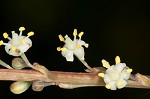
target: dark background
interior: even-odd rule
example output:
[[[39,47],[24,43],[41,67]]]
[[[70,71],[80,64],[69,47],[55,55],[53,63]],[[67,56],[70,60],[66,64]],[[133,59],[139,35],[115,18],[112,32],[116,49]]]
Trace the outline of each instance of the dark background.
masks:
[[[57,52],[56,47],[64,45],[59,41],[58,36],[60,34],[64,35],[68,34],[73,39],[73,28],[84,32],[82,39],[88,43],[89,43],[89,48],[85,50],[85,56],[86,60],[91,67],[96,67],[101,66],[101,60],[104,59],[108,60],[110,64],[114,64],[114,59],[118,54],[121,58],[122,62],[125,62],[129,67],[133,69],[133,74],[138,72],[146,75],[150,74],[149,64],[150,48],[150,28],[150,15],[149,4],[148,0],[121,0],[119,1],[109,0],[47,0],[1,0],[0,3],[0,38],[7,42],[2,36],[3,32],[7,32],[11,35],[11,31],[15,30],[17,33],[20,26],[24,26],[27,30],[22,33],[25,35],[30,31],[34,31],[35,35],[31,37],[33,45],[26,53],[27,56],[32,63],[37,62],[41,64],[46,66],[49,70],[68,71],[79,72],[83,72],[85,68],[76,57],[73,63],[67,62],[64,57],[61,56],[60,52]],[[146,89],[138,89],[126,88],[119,90],[114,91],[108,90],[103,87],[92,87],[73,89],[72,90],[62,89],[56,86],[52,86],[44,88],[43,92],[34,92],[31,88],[22,94],[15,95],[9,91],[9,85],[13,82],[5,81],[0,81],[0,97],[11,98],[39,98],[48,99],[63,98],[68,99],[75,98],[73,99],[86,98],[124,98],[138,98],[149,99],[150,95],[150,90]],[[4,46],[0,46],[0,58],[4,61],[10,64],[13,57],[8,55],[5,51]]]

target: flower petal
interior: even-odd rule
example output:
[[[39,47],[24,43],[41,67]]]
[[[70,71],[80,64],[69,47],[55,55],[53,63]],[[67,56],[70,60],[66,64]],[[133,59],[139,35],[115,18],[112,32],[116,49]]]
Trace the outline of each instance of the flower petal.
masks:
[[[17,49],[21,52],[19,53],[23,53],[27,51],[30,47],[28,44],[23,44],[17,47]]]
[[[110,81],[112,82],[108,83],[110,86],[111,91],[112,90],[116,90],[117,88],[115,81]]]
[[[65,42],[64,40],[65,44],[64,46],[66,47],[66,48],[71,50],[72,48],[72,50],[75,49],[76,45],[76,43],[71,40],[70,37],[69,38],[66,34],[65,38]]]
[[[111,79],[108,74],[105,74],[104,77],[104,82],[106,83],[110,83],[111,81]]]
[[[81,48],[76,48],[74,51],[74,55],[80,60],[84,60],[84,54],[85,56],[84,49],[83,47],[79,47]]]
[[[66,58],[67,61],[73,61],[74,60],[73,55],[73,51],[72,50],[68,50],[66,51],[62,51],[62,55]]]
[[[127,69],[125,69],[121,72],[120,77],[121,78],[126,80],[129,79],[131,73],[127,73]]]
[[[12,31],[12,45],[17,46],[20,42],[20,41],[19,37],[17,33],[14,32],[16,31]]]
[[[26,43],[30,45],[31,46],[32,46],[32,42],[31,39],[27,38],[25,38]]]
[[[115,65],[110,66],[106,71],[106,74],[110,74],[108,73],[115,71]]]
[[[119,79],[119,82],[122,84],[117,84],[117,88],[120,89],[126,86],[127,85],[127,81],[123,79]]]
[[[86,44],[85,41],[77,39],[76,42],[76,43],[81,45],[81,46]]]
[[[18,56],[20,55],[16,52],[11,50],[12,44],[11,43],[13,42],[9,41],[7,46],[6,44],[5,46],[5,51],[10,55],[14,56]]]
[[[124,68],[125,66],[126,68],[126,64],[124,63],[120,63],[115,65],[115,69],[120,73]]]

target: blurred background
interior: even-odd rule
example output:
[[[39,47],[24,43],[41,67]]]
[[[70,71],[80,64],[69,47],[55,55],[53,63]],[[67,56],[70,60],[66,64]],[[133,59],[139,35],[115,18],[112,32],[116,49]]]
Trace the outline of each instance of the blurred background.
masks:
[[[83,65],[76,57],[73,62],[67,62],[65,59],[56,49],[59,46],[63,46],[63,42],[59,42],[58,35],[60,34],[64,35],[68,34],[69,37],[73,38],[72,34],[74,29],[77,29],[79,33],[83,30],[84,34],[82,38],[85,42],[89,43],[89,48],[85,50],[85,59],[91,67],[97,67],[102,66],[101,61],[102,59],[106,59],[111,64],[115,63],[114,59],[118,54],[121,58],[122,62],[125,62],[129,67],[133,69],[133,73],[139,73],[147,75],[150,75],[150,67],[149,63],[150,49],[150,13],[148,0],[122,0],[118,1],[114,0],[1,0],[0,3],[0,35],[0,39],[4,40],[4,42],[7,42],[2,35],[5,32],[9,33],[11,37],[11,31],[15,30],[18,34],[19,27],[23,26],[27,29],[22,33],[26,36],[29,31],[34,31],[35,35],[31,37],[33,42],[33,46],[26,52],[26,54],[31,63],[37,62],[45,66],[50,70],[59,71],[84,72],[85,67]],[[73,99],[82,98],[110,98],[112,97],[117,98],[121,98],[125,97],[129,98],[141,98],[148,99],[150,96],[150,90],[146,89],[142,89],[126,88],[120,90],[112,91],[108,90],[103,87],[92,87],[72,89],[73,90],[62,89],[56,86],[47,87],[41,92],[34,92],[31,88],[22,94],[15,95],[9,91],[9,85],[13,82],[7,81],[0,81],[0,97],[23,98],[44,98],[42,99],[64,98],[68,99],[75,98]],[[0,46],[0,59],[10,64],[13,57],[8,55],[5,51],[4,46]]]

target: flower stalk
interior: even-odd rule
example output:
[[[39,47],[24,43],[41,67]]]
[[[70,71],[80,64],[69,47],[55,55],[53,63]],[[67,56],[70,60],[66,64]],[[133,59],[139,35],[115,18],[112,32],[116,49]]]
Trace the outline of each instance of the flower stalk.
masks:
[[[34,81],[38,80],[47,83],[53,83],[53,85],[56,85],[62,88],[70,89],[75,88],[84,87],[101,86],[105,86],[105,84],[102,78],[100,78],[97,74],[91,73],[90,73],[82,72],[84,73],[72,72],[54,71],[51,71],[51,74],[54,75],[52,80],[49,76],[49,78],[45,75],[39,72],[40,71],[33,70],[29,70],[21,69],[23,70],[13,69],[0,69],[0,80],[7,81]],[[142,88],[149,89],[150,87],[144,85],[138,80],[134,80],[130,79],[129,78],[128,83],[125,87],[130,88]],[[150,76],[146,76],[145,75],[146,79],[150,80]],[[137,78],[135,73],[135,78],[139,79],[138,77]]]

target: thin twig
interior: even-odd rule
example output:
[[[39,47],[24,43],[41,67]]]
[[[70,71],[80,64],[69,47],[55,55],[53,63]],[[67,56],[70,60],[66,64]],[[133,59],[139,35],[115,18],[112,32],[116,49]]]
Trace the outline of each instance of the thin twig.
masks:
[[[98,74],[89,73],[85,73],[71,72],[55,71],[51,71],[52,76],[53,74],[53,79],[48,78],[47,76],[35,70],[23,70],[7,69],[0,69],[0,80],[7,81],[33,81],[38,80],[48,83],[46,82],[54,83],[59,86],[63,88],[63,84],[66,85],[74,85],[75,88],[89,86],[89,87],[92,86],[103,86],[106,84],[102,81],[104,80],[96,75]],[[131,88],[149,88],[143,85],[139,82],[132,80],[128,80],[128,83],[126,87]],[[149,79],[150,79],[150,76],[145,76]],[[70,88],[70,86],[65,86],[64,88],[66,87]]]

